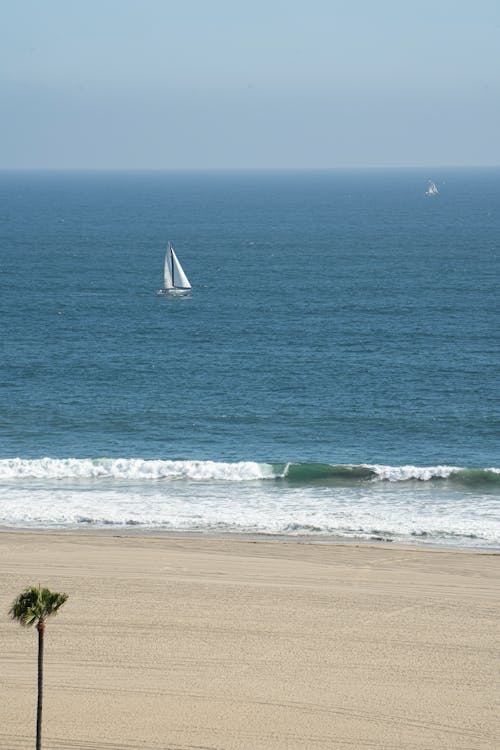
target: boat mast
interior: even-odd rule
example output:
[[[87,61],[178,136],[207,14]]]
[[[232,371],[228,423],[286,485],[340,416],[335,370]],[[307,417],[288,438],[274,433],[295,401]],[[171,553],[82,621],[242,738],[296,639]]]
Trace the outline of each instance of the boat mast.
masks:
[[[170,255],[171,265],[172,286],[173,287],[175,287],[174,272],[174,263],[171,243],[169,242]]]

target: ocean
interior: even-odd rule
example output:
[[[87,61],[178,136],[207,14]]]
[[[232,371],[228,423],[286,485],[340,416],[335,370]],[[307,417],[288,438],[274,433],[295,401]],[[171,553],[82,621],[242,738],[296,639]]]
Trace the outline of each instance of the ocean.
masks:
[[[318,540],[342,538],[500,550],[500,169],[368,170],[205,172],[0,172],[0,527],[11,529],[131,529],[208,534],[285,535]],[[194,288],[187,298],[159,297],[166,242],[170,239]],[[428,178],[435,180],[439,194],[425,197]]]

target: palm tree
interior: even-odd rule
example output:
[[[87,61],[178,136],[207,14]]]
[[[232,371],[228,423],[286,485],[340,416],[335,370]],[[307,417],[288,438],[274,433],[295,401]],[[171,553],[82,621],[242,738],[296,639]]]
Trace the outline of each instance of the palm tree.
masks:
[[[37,713],[36,742],[36,750],[41,750],[42,697],[43,689],[43,653],[45,622],[48,617],[55,614],[68,598],[68,594],[52,592],[48,589],[39,587],[27,587],[13,603],[9,611],[10,616],[24,626],[31,626],[36,623],[36,627],[38,631],[38,690]]]

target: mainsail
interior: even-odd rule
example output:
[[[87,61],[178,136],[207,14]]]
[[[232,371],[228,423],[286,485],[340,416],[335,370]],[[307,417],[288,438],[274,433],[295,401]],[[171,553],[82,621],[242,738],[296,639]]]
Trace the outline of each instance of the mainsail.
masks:
[[[437,195],[439,191],[438,190],[436,185],[433,181],[429,179],[428,182],[428,188],[425,194],[429,196],[436,195]]]
[[[191,289],[191,285],[180,263],[170,242],[169,242],[166,249],[164,268],[164,291],[166,292],[170,291],[174,292],[178,290],[181,291],[185,290],[186,291]]]
[[[190,289],[191,285],[172,247],[171,248],[171,253],[173,269],[174,269],[173,274],[174,286]]]
[[[165,256],[164,271],[164,285],[165,289],[173,288],[172,268],[171,257],[171,247],[169,242]]]

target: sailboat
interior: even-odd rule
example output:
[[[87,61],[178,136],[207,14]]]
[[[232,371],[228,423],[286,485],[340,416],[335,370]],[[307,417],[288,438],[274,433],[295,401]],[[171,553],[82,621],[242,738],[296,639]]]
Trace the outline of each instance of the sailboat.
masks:
[[[191,290],[191,285],[179,261],[170,241],[169,240],[166,252],[164,266],[164,288],[157,291],[157,295],[187,295]]]
[[[438,194],[439,192],[435,183],[430,179],[428,181],[428,187],[425,193],[426,196],[433,196]]]

